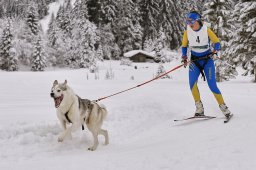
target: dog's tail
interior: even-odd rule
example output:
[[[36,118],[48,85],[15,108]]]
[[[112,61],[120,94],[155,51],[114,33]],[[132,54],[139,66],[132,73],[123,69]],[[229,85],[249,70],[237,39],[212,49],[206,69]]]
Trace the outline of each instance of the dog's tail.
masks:
[[[101,116],[103,116],[102,119],[105,119],[107,115],[107,110],[105,105],[101,104],[99,104],[100,109],[102,109],[102,111],[103,115]]]

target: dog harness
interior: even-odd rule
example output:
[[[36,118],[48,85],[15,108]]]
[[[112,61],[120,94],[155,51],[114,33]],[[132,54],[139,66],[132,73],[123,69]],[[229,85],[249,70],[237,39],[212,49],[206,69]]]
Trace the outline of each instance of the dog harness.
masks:
[[[81,103],[82,105],[81,100],[86,100],[87,101],[87,105],[85,106],[87,110],[88,109],[89,110],[89,114],[90,116],[91,110],[91,101],[87,99],[81,99],[77,94],[78,99],[79,109],[81,108]],[[73,123],[72,122],[68,116],[69,111],[67,111],[64,115],[66,119],[69,123]],[[89,115],[87,119],[85,117],[84,120],[85,122],[89,121],[89,119],[88,121]],[[85,129],[83,123],[82,126],[82,130],[84,130]]]

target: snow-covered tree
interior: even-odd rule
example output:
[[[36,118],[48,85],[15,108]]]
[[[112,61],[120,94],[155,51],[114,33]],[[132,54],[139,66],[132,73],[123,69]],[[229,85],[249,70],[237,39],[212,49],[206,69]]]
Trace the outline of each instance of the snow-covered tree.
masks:
[[[71,36],[70,33],[71,35],[72,23],[71,25],[72,17],[71,13],[72,9],[71,0],[68,0],[67,3],[61,6],[60,7],[57,13],[56,20],[56,22],[58,26],[67,36]]]
[[[78,25],[71,30],[72,36],[70,40],[70,45],[66,55],[65,56],[67,64],[71,67],[78,68],[90,68],[92,72],[95,67],[96,69],[96,61],[98,60],[95,46],[96,44],[99,40],[99,36],[97,36],[97,27],[92,23],[88,20],[86,19],[82,21],[84,22],[80,22],[80,20],[76,20],[72,21],[75,22],[72,24],[76,25]]]
[[[97,26],[102,22],[102,18],[101,3],[102,0],[87,0],[88,13],[89,19],[90,21],[95,23]]]
[[[141,0],[139,3],[139,5],[141,13],[142,20],[140,22],[143,29],[142,44],[142,49],[144,49],[144,44],[146,40],[150,39],[154,40],[157,34],[157,30],[158,24],[157,26],[157,21],[159,14],[160,11],[159,2],[158,2],[154,0]]]
[[[158,77],[166,73],[166,71],[163,65],[160,63],[157,70],[155,77]],[[172,78],[167,74],[164,76],[160,78],[165,79],[167,78],[168,79]]]
[[[171,0],[161,0],[160,6],[159,7],[161,12],[159,12],[158,21],[158,31],[161,27],[162,29],[162,30],[165,34],[166,39],[164,44],[169,45],[167,46],[171,49],[176,49],[180,46],[181,42],[181,38],[180,35],[182,34],[183,26],[184,21],[180,14],[181,14],[182,11],[180,9],[180,3],[179,1]]]
[[[39,25],[38,21],[39,23],[38,12],[36,6],[34,3],[31,3],[28,9],[28,12],[26,20],[28,26],[31,31],[34,35],[37,35],[39,31],[38,28],[39,30]]]
[[[13,47],[13,42],[12,44],[13,39],[13,35],[11,32],[10,20],[8,20],[6,27],[3,31],[3,34],[0,43],[0,69],[8,71],[17,71],[18,69],[18,61],[16,56],[16,52],[14,48]]]
[[[112,31],[112,28],[110,23],[99,28],[99,34],[100,40],[99,38],[99,43],[102,48],[103,56],[104,59],[118,59],[120,55],[120,50],[118,46],[115,41],[115,37]]]
[[[158,34],[157,38],[154,44],[154,49],[156,56],[155,55],[155,60],[161,62],[165,62],[164,58],[162,58],[162,54],[161,52],[164,48],[165,47],[166,37],[163,31],[162,27],[161,27]]]
[[[74,5],[74,7],[72,10],[72,24],[71,22],[72,27],[70,43],[72,45],[70,45],[66,56],[65,56],[67,64],[72,67],[79,68],[90,68],[92,72],[96,69],[96,61],[98,60],[96,45],[99,40],[99,36],[97,35],[97,31],[98,31],[96,26],[88,20],[89,16],[88,15],[87,0],[77,0]]]
[[[143,32],[140,23],[140,17],[133,17],[136,16],[139,12],[139,8],[137,8],[135,3],[133,1],[127,0],[121,0],[120,3],[118,16],[114,22],[113,31],[116,38],[116,41],[121,51],[121,54],[134,49],[140,49],[141,47],[142,46],[138,44],[138,42],[142,42],[142,36]]]
[[[30,3],[28,7],[27,13],[23,20],[16,18],[14,24],[14,44],[19,61],[20,64],[25,64],[23,65],[31,66],[31,59],[34,49],[34,45],[37,41],[37,37],[42,34],[42,29],[38,19],[38,14],[36,8],[36,4],[34,3]]]
[[[118,16],[118,9],[119,3],[118,1],[108,0],[103,0],[101,3],[101,8],[103,16],[103,20],[102,23],[106,24],[106,25],[110,23],[111,23],[112,26],[114,23],[114,22]]]
[[[242,0],[237,4],[235,5],[235,9],[232,18],[234,18],[230,21],[233,23],[234,27],[234,31],[233,36],[230,43],[230,48],[227,52],[227,55],[228,53],[230,59],[230,63],[237,65],[242,64],[243,67],[246,71],[243,75],[253,74],[256,75],[256,62],[255,64],[256,56],[256,12],[255,10],[256,6],[256,2],[251,0]],[[255,79],[256,81],[256,76]]]
[[[47,33],[48,41],[49,46],[54,47],[56,45],[56,41],[58,37],[57,38],[57,33],[58,29],[54,15],[53,13],[51,16],[51,17],[48,27]]]
[[[71,15],[72,20],[77,19],[83,21],[85,19],[89,19],[87,4],[87,0],[76,0],[74,4],[74,8],[72,10]]]
[[[35,3],[37,10],[38,8],[37,12],[40,19],[47,15],[49,2],[50,3],[56,1],[54,0],[38,0],[34,1],[28,0],[0,0],[0,17],[1,15],[1,7],[3,10],[3,17],[19,18],[22,19],[27,16],[27,11],[31,2]]]
[[[32,58],[31,65],[32,63],[31,70],[32,71],[44,71],[46,66],[46,58],[45,53],[42,47],[41,40],[39,37],[34,47],[34,52]]]
[[[211,23],[213,31],[217,34],[221,42],[221,46],[223,51],[228,47],[228,43],[230,38],[230,34],[232,34],[233,29],[232,31],[231,25],[228,21],[230,18],[233,11],[233,1],[231,0],[215,0],[205,4],[205,6],[206,10],[203,13],[204,19],[209,22]]]
[[[206,3],[205,3],[204,7],[205,9],[203,13],[203,17],[207,22],[211,23],[211,28],[217,35],[220,40],[221,46],[222,51],[224,51],[229,47],[228,44],[230,40],[230,36],[232,33],[232,25],[227,21],[230,19],[233,9],[233,2],[230,0],[214,0]],[[216,79],[218,82],[229,79],[230,78],[235,76],[237,74],[230,74],[232,73],[236,73],[233,69],[233,67],[229,67],[228,68],[226,64],[228,60],[228,56],[226,55],[222,55],[221,57],[223,62],[218,63],[216,66]],[[225,69],[230,69],[229,71],[227,70],[225,72]],[[225,74],[229,74],[231,75],[227,75]]]
[[[48,53],[48,61],[53,65],[64,66],[65,64],[65,59],[64,57],[68,50],[69,50],[69,46],[73,44],[69,44],[70,40],[70,37],[66,35],[64,31],[60,28],[58,26],[55,18],[53,14],[51,17],[51,18],[47,32],[47,44],[46,48],[47,48],[46,52]]]

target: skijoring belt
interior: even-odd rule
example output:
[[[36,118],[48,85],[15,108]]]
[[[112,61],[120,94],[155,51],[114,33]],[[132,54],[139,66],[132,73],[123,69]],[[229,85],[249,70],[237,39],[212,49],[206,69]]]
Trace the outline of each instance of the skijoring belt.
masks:
[[[206,54],[208,55],[198,57],[191,54],[191,59],[192,63],[194,63],[198,68],[199,69],[204,81],[206,81],[205,75],[203,70],[204,70],[205,65],[207,64],[209,57],[210,59],[211,52],[210,54]],[[203,63],[201,66],[199,62],[199,61],[203,61]],[[201,58],[203,59],[200,59]]]

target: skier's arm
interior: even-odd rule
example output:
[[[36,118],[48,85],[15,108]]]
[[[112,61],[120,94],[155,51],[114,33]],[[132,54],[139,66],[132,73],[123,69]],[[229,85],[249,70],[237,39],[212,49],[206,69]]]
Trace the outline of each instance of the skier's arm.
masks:
[[[185,30],[183,35],[182,44],[182,57],[185,56],[183,57],[187,56],[187,51],[188,43],[187,30]]]
[[[213,31],[209,28],[207,28],[207,32],[210,39],[214,44],[214,51],[219,51],[221,46],[220,45],[220,40],[219,39]]]

